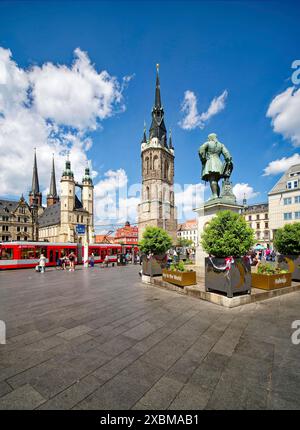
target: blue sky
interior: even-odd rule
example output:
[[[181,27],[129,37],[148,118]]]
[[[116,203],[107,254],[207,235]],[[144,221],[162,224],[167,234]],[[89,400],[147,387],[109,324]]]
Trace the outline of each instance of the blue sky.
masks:
[[[149,129],[152,104],[154,100],[155,64],[160,63],[161,90],[167,128],[171,127],[175,152],[175,181],[180,184],[197,184],[200,180],[200,164],[197,151],[210,132],[216,132],[221,142],[225,144],[233,155],[234,167],[232,178],[234,184],[248,184],[251,202],[266,201],[268,192],[277,180],[283,167],[298,150],[300,144],[299,129],[294,117],[283,125],[279,122],[276,133],[271,122],[281,111],[267,118],[266,114],[273,100],[292,86],[292,62],[300,58],[300,7],[297,1],[205,2],[200,1],[104,2],[100,1],[84,2],[19,2],[0,2],[0,46],[11,51],[13,60],[20,69],[27,70],[34,65],[41,66],[47,62],[70,66],[74,60],[74,50],[78,47],[88,55],[93,66],[98,72],[105,70],[121,82],[124,76],[130,76],[128,84],[122,92],[125,110],[116,109],[112,115],[99,122],[96,129],[85,131],[93,140],[91,148],[85,151],[100,179],[109,170],[125,169],[129,184],[140,182],[140,143],[145,119]],[[198,113],[206,112],[213,98],[220,96],[226,89],[228,93],[224,108],[205,122],[204,128],[184,129],[178,124],[185,117],[181,109],[185,91],[191,91],[195,95]],[[281,160],[280,166],[274,164],[268,176],[263,176],[264,170],[272,161]],[[12,196],[12,192],[3,190],[3,195]],[[287,115],[295,115],[292,108]],[[294,92],[300,87],[294,86]]]

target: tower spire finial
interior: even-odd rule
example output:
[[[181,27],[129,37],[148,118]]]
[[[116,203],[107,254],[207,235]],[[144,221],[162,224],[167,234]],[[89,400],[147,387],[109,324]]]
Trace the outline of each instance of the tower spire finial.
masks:
[[[155,107],[157,108],[161,108],[161,99],[160,88],[159,71],[159,65],[157,62],[156,67],[156,83],[155,100]]]

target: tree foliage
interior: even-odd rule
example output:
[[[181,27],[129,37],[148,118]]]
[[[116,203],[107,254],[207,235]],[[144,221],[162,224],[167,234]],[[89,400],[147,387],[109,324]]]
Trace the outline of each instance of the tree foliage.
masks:
[[[282,228],[280,228],[276,231],[274,239],[274,245],[277,250],[282,254],[287,255],[300,255],[300,222],[296,222],[291,224],[287,224]]]
[[[204,250],[209,254],[216,257],[225,257],[232,256],[239,257],[245,255],[254,244],[254,235],[253,231],[242,216],[234,212],[227,210],[218,212],[214,218],[210,221],[201,236],[201,243]]]
[[[147,254],[152,253],[156,255],[164,254],[167,250],[171,248],[172,244],[172,239],[163,228],[147,226],[143,234],[143,237],[139,245],[141,251]]]
[[[189,247],[193,245],[193,241],[189,239],[184,238],[180,238],[177,243],[178,246],[183,247]]]

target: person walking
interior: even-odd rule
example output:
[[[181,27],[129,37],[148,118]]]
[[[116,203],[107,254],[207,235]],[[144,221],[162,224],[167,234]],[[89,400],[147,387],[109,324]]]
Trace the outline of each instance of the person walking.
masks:
[[[94,253],[92,253],[90,257],[90,266],[93,267],[94,267],[95,260]]]
[[[70,267],[69,271],[74,271],[75,269],[75,254],[72,252],[71,252],[68,257],[70,263]]]
[[[41,254],[40,256],[39,265],[40,269],[40,273],[45,273],[46,258],[45,258],[44,254]]]

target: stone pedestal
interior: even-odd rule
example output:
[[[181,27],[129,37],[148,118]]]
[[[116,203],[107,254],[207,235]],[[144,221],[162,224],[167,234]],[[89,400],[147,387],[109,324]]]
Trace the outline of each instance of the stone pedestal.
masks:
[[[228,203],[221,200],[223,199],[213,199],[209,200],[194,211],[198,214],[198,232],[199,244],[196,250],[196,266],[198,266],[200,270],[204,275],[205,263],[205,257],[208,256],[202,248],[200,242],[202,233],[207,223],[220,211],[226,210],[230,210],[234,212],[239,213],[243,206],[235,203]]]

